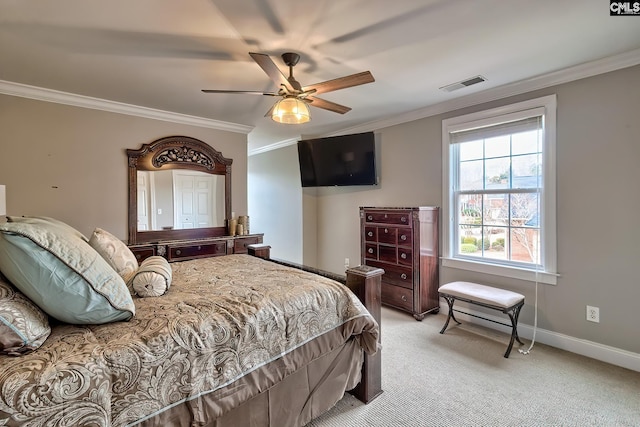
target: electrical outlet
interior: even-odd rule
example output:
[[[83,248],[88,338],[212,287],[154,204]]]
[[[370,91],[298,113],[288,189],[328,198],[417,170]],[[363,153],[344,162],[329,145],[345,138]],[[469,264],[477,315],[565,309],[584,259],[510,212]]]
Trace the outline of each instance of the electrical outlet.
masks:
[[[349,258],[345,258],[345,269],[348,269],[350,265],[350,261]]]
[[[599,308],[597,307],[590,306],[586,306],[586,320],[592,322],[599,323]]]

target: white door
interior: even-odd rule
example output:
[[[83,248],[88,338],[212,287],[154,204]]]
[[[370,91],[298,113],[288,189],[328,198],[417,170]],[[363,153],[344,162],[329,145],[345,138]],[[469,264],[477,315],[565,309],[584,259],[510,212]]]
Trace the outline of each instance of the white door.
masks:
[[[214,182],[211,175],[202,173],[198,174],[186,172],[174,172],[175,202],[176,223],[178,228],[185,229],[214,226],[213,209]]]
[[[149,181],[148,172],[138,171],[137,174],[137,216],[138,214],[137,223],[137,231],[149,231],[149,216],[150,212],[149,199]]]

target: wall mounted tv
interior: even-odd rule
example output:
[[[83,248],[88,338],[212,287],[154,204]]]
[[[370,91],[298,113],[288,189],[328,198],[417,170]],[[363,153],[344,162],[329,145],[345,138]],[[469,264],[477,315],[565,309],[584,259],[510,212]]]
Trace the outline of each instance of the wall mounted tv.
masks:
[[[302,187],[344,186],[371,185],[377,185],[375,161],[375,141],[373,132],[304,140],[298,141],[298,152]]]

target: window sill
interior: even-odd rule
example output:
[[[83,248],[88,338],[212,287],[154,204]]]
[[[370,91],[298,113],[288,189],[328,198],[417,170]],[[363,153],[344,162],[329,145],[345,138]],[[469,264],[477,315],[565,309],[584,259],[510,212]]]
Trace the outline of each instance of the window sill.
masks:
[[[450,258],[442,258],[442,266],[444,267],[460,269],[499,276],[553,285],[557,285],[557,280],[558,274],[542,271],[531,270],[505,266],[495,265],[484,263],[458,259]]]

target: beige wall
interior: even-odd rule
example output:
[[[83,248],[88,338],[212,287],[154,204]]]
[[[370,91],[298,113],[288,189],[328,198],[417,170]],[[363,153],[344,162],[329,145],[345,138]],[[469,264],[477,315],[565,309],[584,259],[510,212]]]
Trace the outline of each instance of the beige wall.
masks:
[[[360,260],[358,206],[409,206],[442,205],[441,122],[445,118],[551,94],[557,94],[557,203],[558,268],[560,275],[557,285],[539,285],[538,326],[548,331],[640,354],[640,341],[637,328],[640,323],[640,281],[637,267],[640,243],[640,227],[636,224],[640,209],[640,136],[640,83],[640,65],[522,95],[375,131],[381,142],[381,181],[378,187],[321,188],[317,193],[317,267],[338,273],[344,270],[344,258]],[[533,326],[535,291],[534,283],[441,267],[441,284],[458,279],[491,283],[525,294],[526,302],[520,322]],[[597,324],[586,321],[586,305],[599,306],[601,322]]]
[[[127,148],[138,148],[143,144],[165,136],[184,135],[200,139],[233,160],[232,171],[232,184],[233,210],[239,215],[247,212],[247,136],[242,134],[69,106],[4,95],[0,95],[0,184],[7,185],[7,209],[9,215],[41,215],[54,217],[69,223],[88,236],[96,226],[108,230],[123,240],[127,238]]]

